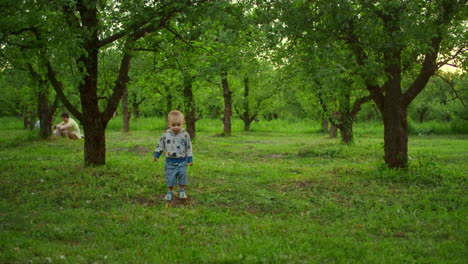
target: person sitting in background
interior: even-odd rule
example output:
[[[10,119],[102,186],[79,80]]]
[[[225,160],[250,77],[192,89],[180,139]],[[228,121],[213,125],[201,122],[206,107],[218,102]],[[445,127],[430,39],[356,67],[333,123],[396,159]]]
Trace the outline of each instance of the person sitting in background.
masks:
[[[55,126],[56,130],[54,131],[54,135],[63,137],[67,137],[71,139],[78,139],[82,138],[81,132],[79,127],[77,123],[74,119],[70,118],[68,113],[65,112],[61,114],[62,122],[60,123]]]

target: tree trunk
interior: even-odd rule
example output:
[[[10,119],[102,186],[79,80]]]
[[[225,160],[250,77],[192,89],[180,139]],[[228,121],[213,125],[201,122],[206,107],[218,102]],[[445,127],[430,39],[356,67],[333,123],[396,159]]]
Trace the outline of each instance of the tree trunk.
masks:
[[[54,111],[46,112],[40,114],[40,136],[45,139],[46,138],[48,138],[53,135],[52,134],[53,118],[54,112],[55,114],[55,109]]]
[[[106,158],[106,151],[105,130],[106,124],[102,122],[100,118],[85,118],[83,123],[84,131],[86,131],[84,146],[84,155],[85,165],[101,165],[105,164]]]
[[[187,130],[192,140],[195,139],[196,133],[196,125],[195,108],[193,92],[192,87],[193,86],[192,77],[188,76],[184,76],[184,91],[185,113],[185,118],[186,122]]]
[[[58,100],[57,95],[52,105],[49,105],[48,94],[49,96],[49,90],[46,86],[46,82],[40,81],[39,85],[38,100],[38,109],[40,121],[40,134],[41,138],[49,138],[52,134],[53,116],[57,108]]]
[[[134,104],[132,108],[134,109],[132,109],[133,111],[133,115],[136,121],[140,116],[140,113],[139,104]]]
[[[104,165],[106,158],[105,131],[107,124],[108,123],[103,121],[98,105],[98,99],[94,90],[98,86],[89,85],[88,89],[83,89],[81,99],[83,110],[83,118],[82,122],[85,134],[84,151],[84,159],[86,165]],[[92,82],[93,84],[94,80],[90,80],[86,83]]]
[[[227,136],[231,136],[231,127],[232,105],[232,91],[230,91],[227,72],[223,72],[221,75],[221,80],[223,89],[224,105],[224,114],[223,121],[224,129],[223,134]]]
[[[98,13],[96,5],[88,5],[85,3],[79,3],[78,7],[83,25],[90,32],[84,36],[84,47],[88,54],[81,56],[77,61],[83,63],[80,70],[87,74],[83,77],[84,81],[79,87],[82,110],[82,122],[85,134],[84,151],[84,160],[86,165],[104,165],[106,158],[105,129],[108,121],[113,113],[107,113],[109,116],[105,123],[99,108],[99,100],[97,95],[98,89],[98,56],[99,52],[98,41]]]
[[[337,136],[337,127],[335,125],[331,124],[330,131],[330,138],[336,138]]]
[[[172,101],[173,101],[172,99],[172,95],[168,89],[167,94],[166,109],[167,113],[168,113],[173,110]]]
[[[141,101],[133,103],[132,105],[133,115],[135,119],[138,119],[140,116],[140,107],[141,103],[145,100],[141,100]]]
[[[250,129],[251,122],[253,121],[253,118],[250,117],[249,106],[249,94],[250,90],[249,83],[249,79],[246,75],[246,77],[244,77],[244,94],[243,111],[243,116],[241,117],[244,123],[244,131],[249,131]]]
[[[427,112],[428,112],[428,108],[424,107],[423,108],[417,111],[419,116],[419,122],[422,123],[425,121],[425,117]]]
[[[257,115],[255,113],[255,115],[251,117],[245,116],[244,119],[244,131],[249,131],[250,129],[251,124],[255,119]]]
[[[50,90],[48,86],[48,82],[37,72],[35,70],[32,64],[28,62],[29,71],[32,77],[37,83],[37,89],[36,93],[38,101],[37,102],[38,108],[37,108],[39,119],[39,123],[40,137],[45,139],[48,138],[52,135],[52,130],[53,122],[52,118],[57,108],[58,102],[58,96],[56,95],[53,103],[49,106],[49,98]]]
[[[353,121],[349,122],[344,121],[342,126],[340,126],[340,131],[341,139],[343,144],[351,144],[353,141]]]
[[[130,130],[130,120],[131,116],[129,111],[128,102],[128,90],[125,86],[122,98],[122,103],[123,121],[123,132],[128,133]]]
[[[329,121],[325,118],[322,121],[322,130],[324,134],[328,134],[329,131],[328,130]]]
[[[34,128],[35,123],[34,120],[35,118],[34,111],[30,110],[26,110],[23,117],[25,118],[23,119],[24,129],[26,129],[33,130]]]
[[[353,143],[354,136],[353,135],[353,125],[358,113],[361,109],[361,106],[365,103],[371,100],[371,96],[367,96],[359,98],[355,100],[351,108],[351,96],[348,95],[346,101],[342,104],[342,109],[339,113],[339,117],[340,121],[339,127],[342,141],[345,144],[349,144]]]
[[[408,163],[408,138],[407,115],[407,110],[399,104],[394,103],[385,105],[383,114],[384,126],[384,143],[385,161],[388,166],[392,168],[406,168]]]

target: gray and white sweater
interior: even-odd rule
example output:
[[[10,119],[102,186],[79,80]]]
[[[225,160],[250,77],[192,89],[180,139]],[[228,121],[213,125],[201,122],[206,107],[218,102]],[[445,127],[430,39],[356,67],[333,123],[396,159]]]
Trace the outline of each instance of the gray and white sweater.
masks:
[[[154,153],[154,157],[159,158],[164,150],[165,151],[166,161],[176,162],[180,162],[184,161],[189,162],[193,162],[192,145],[190,136],[183,128],[179,133],[175,134],[170,128],[164,132],[159,141]]]

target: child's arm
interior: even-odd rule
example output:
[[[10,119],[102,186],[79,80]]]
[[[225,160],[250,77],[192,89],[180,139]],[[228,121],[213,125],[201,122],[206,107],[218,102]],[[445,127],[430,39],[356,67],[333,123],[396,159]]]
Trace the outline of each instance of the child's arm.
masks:
[[[193,158],[192,145],[190,135],[187,133],[185,134],[186,140],[185,139],[186,144],[187,162],[189,166],[193,166]]]
[[[165,138],[164,134],[163,134],[160,139],[154,153],[153,160],[153,162],[157,162],[158,160],[165,148]]]

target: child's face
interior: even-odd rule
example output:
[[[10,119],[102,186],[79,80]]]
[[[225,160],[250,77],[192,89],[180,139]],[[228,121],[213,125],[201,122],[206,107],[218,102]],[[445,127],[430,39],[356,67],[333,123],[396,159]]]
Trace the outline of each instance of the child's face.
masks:
[[[181,131],[183,127],[183,121],[181,120],[175,119],[171,119],[173,120],[169,120],[169,128],[175,133],[177,133]]]

